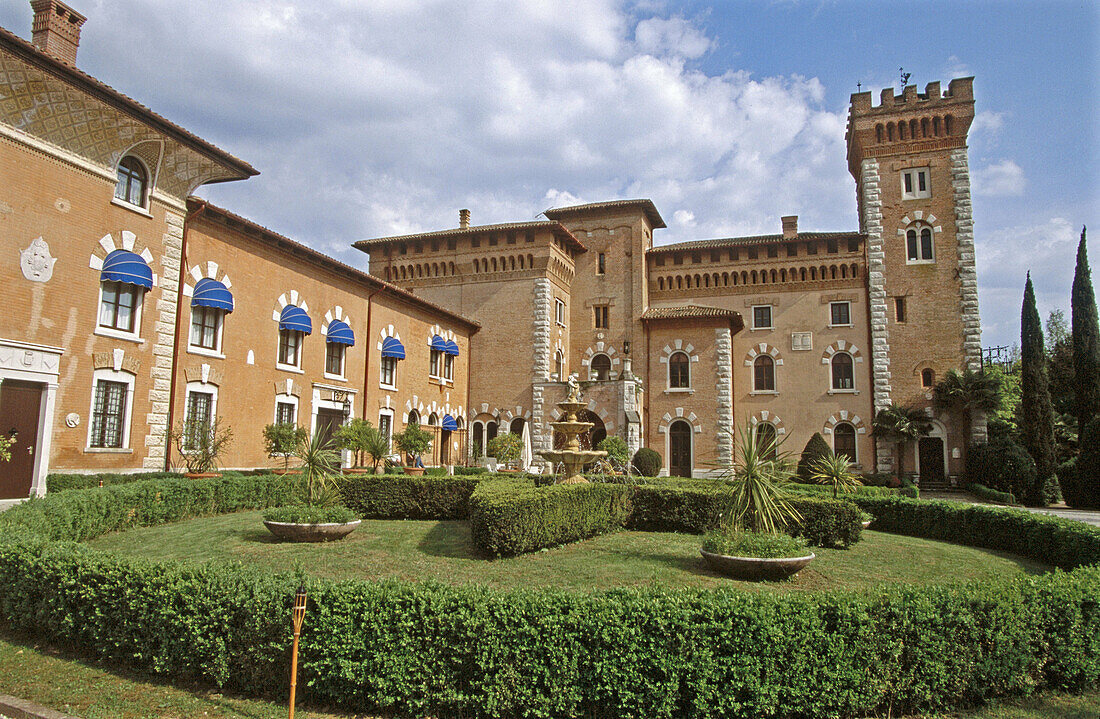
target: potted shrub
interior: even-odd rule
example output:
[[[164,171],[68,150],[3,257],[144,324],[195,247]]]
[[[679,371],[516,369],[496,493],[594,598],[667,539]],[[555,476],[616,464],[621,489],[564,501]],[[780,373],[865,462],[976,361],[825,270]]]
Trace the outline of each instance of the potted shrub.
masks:
[[[296,445],[294,456],[302,463],[300,475],[288,475],[296,484],[296,503],[270,509],[264,513],[263,520],[269,531],[280,539],[299,542],[320,542],[337,540],[350,534],[362,522],[351,509],[340,505],[341,496],[334,479],[339,463],[338,453],[333,448],[332,440],[324,440],[319,432],[312,439],[304,438]]]
[[[219,460],[232,441],[232,431],[230,427],[222,424],[219,417],[212,422],[202,421],[183,422],[177,427],[168,431],[169,439],[174,445],[186,467],[185,476],[192,479],[201,478],[219,477],[218,466]]]
[[[508,470],[513,469],[514,464],[518,462],[521,456],[523,446],[522,439],[519,435],[512,433],[507,433],[496,436],[487,442],[487,454],[495,459]]]
[[[850,493],[855,492],[855,488],[863,484],[852,470],[851,462],[846,455],[837,455],[830,449],[828,453],[817,457],[809,464],[808,478],[816,483],[831,486],[833,491],[833,498],[837,499],[840,493]]]
[[[412,475],[423,475],[424,469],[421,456],[430,449],[433,435],[416,424],[409,424],[404,431],[393,435],[394,445],[409,459],[409,466],[405,466],[405,473]]]
[[[291,423],[273,423],[265,426],[263,433],[265,450],[270,457],[282,457],[285,465],[281,470],[277,469],[272,471],[277,474],[285,474],[290,471],[288,467],[289,459],[295,452],[297,445],[308,437],[308,433],[306,429]]]
[[[356,466],[342,470],[350,474],[371,472],[378,473],[388,451],[386,438],[367,420],[356,418],[338,428],[334,434],[335,440],[340,448],[348,450],[354,453]],[[364,457],[372,464],[369,468],[364,466],[362,461]]]
[[[734,464],[723,471],[721,477],[729,487],[725,513],[716,529],[706,535],[701,552],[705,562],[711,569],[734,577],[753,580],[787,578],[806,566],[815,556],[803,543],[781,532],[786,526],[801,519],[796,509],[787,501],[782,485],[790,480],[793,474],[788,454],[781,451],[781,442],[774,438],[760,439],[744,428],[739,431],[737,456]]]

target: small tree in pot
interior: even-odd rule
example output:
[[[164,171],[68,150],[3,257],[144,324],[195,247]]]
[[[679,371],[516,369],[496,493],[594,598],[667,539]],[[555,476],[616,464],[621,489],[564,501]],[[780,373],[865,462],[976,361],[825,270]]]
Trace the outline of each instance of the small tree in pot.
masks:
[[[407,456],[412,458],[411,466],[406,467],[406,472],[410,474],[423,474],[424,468],[421,459],[422,455],[430,449],[433,436],[430,432],[424,430],[417,424],[409,424],[404,431],[393,435],[394,445]]]
[[[288,469],[289,458],[294,454],[299,443],[309,437],[306,429],[291,423],[273,423],[265,426],[263,433],[265,450],[270,457],[282,457],[284,461],[284,474]]]
[[[493,457],[501,464],[507,466],[519,461],[522,451],[523,446],[522,439],[519,435],[512,433],[506,433],[490,439],[487,445],[487,454]]]
[[[376,472],[388,453],[388,444],[385,437],[367,420],[355,418],[348,423],[337,428],[334,434],[335,439],[339,447],[353,452],[355,456],[355,463],[357,467],[361,467],[364,456],[370,460],[372,470]]]

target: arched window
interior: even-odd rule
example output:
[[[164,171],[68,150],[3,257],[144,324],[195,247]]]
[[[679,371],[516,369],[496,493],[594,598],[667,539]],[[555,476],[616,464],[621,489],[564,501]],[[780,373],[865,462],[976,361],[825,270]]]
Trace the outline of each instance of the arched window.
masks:
[[[831,361],[832,389],[837,390],[849,390],[854,388],[854,380],[853,361],[851,355],[845,352],[838,352],[833,357]]]
[[[510,433],[517,435],[522,435],[523,430],[525,422],[524,418],[515,418],[511,421],[509,429]]]
[[[762,392],[765,391],[775,391],[775,364],[773,358],[767,355],[760,355],[754,360],[753,387],[754,391]]]
[[[429,415],[427,423],[430,426],[439,426],[439,420],[437,414],[433,412]]]
[[[921,373],[921,383],[923,388],[932,388],[935,383],[935,372],[930,368],[924,368]]]
[[[126,156],[119,163],[117,170],[117,179],[115,193],[116,198],[129,204],[145,208],[148,185],[148,174],[143,163],[134,156]]]
[[[557,350],[555,356],[555,371],[558,381],[565,381],[565,364],[563,352],[561,350]]]
[[[856,463],[857,452],[856,447],[856,432],[855,428],[851,423],[843,422],[836,425],[833,430],[833,450],[835,455],[840,456],[846,456],[852,464]]]
[[[881,144],[884,140],[884,125],[880,123],[876,125],[876,141]]]
[[[777,441],[777,433],[776,428],[771,422],[761,422],[756,425],[754,432],[754,440],[756,447],[762,454],[764,459],[771,460],[776,459],[778,450]]]
[[[601,353],[593,356],[590,365],[590,379],[601,380],[606,380],[610,379],[611,362],[609,356]]]
[[[934,261],[934,253],[933,232],[931,227],[924,224],[918,223],[913,225],[906,231],[907,259],[909,263],[928,262]]]
[[[690,360],[687,354],[683,352],[674,352],[669,359],[669,387],[673,389],[685,389],[690,387]]]
[[[408,425],[420,425],[420,416],[417,410],[411,410],[408,415],[406,423]]]
[[[494,421],[489,421],[486,426],[486,442],[493,439],[497,437],[498,431],[498,423]]]
[[[484,426],[482,422],[476,421],[472,424],[472,442],[474,455],[477,459],[484,455],[483,442],[483,438]]]

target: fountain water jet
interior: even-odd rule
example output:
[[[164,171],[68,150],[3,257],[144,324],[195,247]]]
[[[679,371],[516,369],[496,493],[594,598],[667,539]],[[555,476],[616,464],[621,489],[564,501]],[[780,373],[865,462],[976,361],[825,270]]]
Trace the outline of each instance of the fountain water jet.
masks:
[[[564,413],[562,420],[549,423],[555,432],[559,432],[567,438],[561,450],[549,451],[541,451],[537,453],[554,464],[561,463],[564,467],[564,478],[555,482],[559,484],[587,483],[587,479],[582,475],[584,466],[607,455],[606,451],[580,450],[579,436],[593,427],[595,423],[578,421],[577,414],[588,406],[580,397],[580,388],[577,375],[573,374],[568,377],[570,391],[565,401],[556,404]]]

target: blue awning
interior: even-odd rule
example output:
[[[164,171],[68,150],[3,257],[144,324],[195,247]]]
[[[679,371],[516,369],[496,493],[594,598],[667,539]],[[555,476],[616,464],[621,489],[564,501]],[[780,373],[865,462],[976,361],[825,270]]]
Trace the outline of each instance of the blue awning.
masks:
[[[341,320],[334,320],[328,327],[326,338],[327,342],[344,344],[350,346],[354,346],[354,335],[352,330],[348,324]]]
[[[452,340],[447,340],[444,352],[449,355],[455,356],[459,356],[459,350],[457,344]]]
[[[436,350],[441,352],[445,352],[447,348],[447,341],[442,337],[438,335],[433,335],[430,346],[432,350]]]
[[[233,298],[231,293],[222,282],[211,278],[202,278],[196,283],[192,297],[191,306],[202,306],[225,310],[227,312],[232,312],[234,307]]]
[[[307,335],[312,334],[312,324],[308,315],[304,309],[293,305],[287,305],[280,314],[279,325],[280,330],[289,330],[300,331]]]
[[[118,249],[108,254],[103,263],[101,273],[101,281],[113,281],[137,285],[151,291],[153,284],[153,276],[151,268],[141,256],[128,250]]]
[[[453,431],[459,429],[456,420],[450,415],[448,414],[443,417],[441,425],[441,429]]]
[[[398,359],[405,359],[405,349],[400,340],[394,337],[386,337],[382,343],[381,355],[384,357],[390,357]]]

